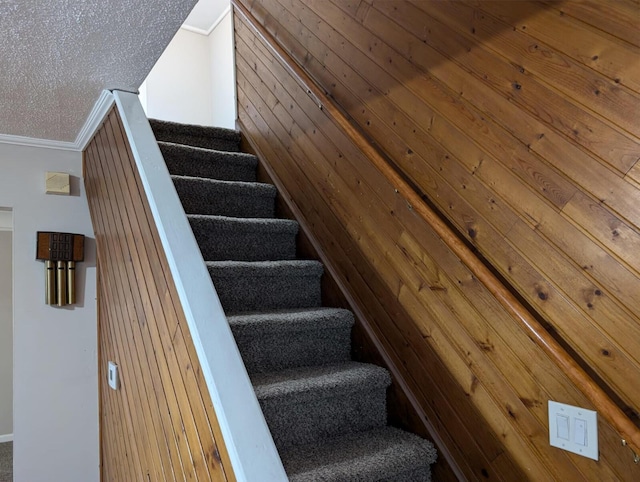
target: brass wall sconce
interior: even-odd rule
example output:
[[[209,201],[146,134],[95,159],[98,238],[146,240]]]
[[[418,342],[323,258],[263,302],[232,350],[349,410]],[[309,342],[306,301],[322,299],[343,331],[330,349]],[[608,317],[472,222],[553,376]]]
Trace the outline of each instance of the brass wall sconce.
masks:
[[[75,272],[76,263],[84,260],[84,235],[68,233],[44,232],[37,232],[37,246],[36,259],[45,261],[45,304],[63,306],[76,303]]]

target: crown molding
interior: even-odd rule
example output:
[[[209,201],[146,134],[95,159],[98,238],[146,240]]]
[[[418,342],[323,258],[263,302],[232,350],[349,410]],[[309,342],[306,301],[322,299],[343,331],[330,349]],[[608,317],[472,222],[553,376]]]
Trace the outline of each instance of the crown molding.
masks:
[[[0,134],[0,143],[42,148],[75,151],[82,151],[90,141],[102,122],[114,102],[113,94],[107,90],[103,90],[90,113],[74,142],[34,138],[19,136]]]
[[[76,150],[83,151],[91,140],[109,111],[115,102],[112,92],[108,90],[103,90],[78,135],[74,144]]]
[[[229,4],[222,13],[212,24],[207,30],[202,29],[183,24],[180,28],[191,32],[206,36],[209,36],[214,29],[220,24],[226,15],[230,13],[231,7]]]
[[[9,144],[32,147],[73,151],[78,150],[76,147],[74,142],[60,141],[55,140],[34,138],[10,135],[0,134],[0,143]]]
[[[207,31],[204,30],[199,28],[188,25],[183,25],[179,28],[183,30],[184,30],[201,35],[205,36],[209,36],[208,35]]]

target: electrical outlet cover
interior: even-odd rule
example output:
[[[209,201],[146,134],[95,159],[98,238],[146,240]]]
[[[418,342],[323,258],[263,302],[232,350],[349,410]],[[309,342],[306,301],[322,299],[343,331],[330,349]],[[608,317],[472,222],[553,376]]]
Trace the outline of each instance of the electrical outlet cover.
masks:
[[[597,461],[598,459],[598,439],[597,412],[582,408],[551,401],[548,402],[549,428],[550,445]]]

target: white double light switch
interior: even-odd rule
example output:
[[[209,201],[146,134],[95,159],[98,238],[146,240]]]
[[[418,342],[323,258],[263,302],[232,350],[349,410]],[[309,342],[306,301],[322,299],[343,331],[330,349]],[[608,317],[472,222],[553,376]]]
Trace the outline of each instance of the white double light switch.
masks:
[[[548,401],[549,415],[549,426],[550,444],[555,447],[568,451],[596,460],[598,460],[598,442],[597,419],[597,412],[574,406],[559,403],[552,401]]]

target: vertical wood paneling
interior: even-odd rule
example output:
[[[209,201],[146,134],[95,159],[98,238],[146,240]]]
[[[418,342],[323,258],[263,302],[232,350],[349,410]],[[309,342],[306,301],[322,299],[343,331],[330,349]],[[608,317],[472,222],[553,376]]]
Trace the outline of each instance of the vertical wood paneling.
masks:
[[[298,0],[242,1],[250,10],[428,198],[602,380],[633,417],[640,406],[640,260],[636,249],[640,234],[640,190],[628,179],[640,157],[637,131],[636,65],[630,65],[637,46],[629,28],[605,33],[603,26],[630,23],[621,6],[608,22],[593,19],[603,5],[589,0],[565,12],[561,3],[339,0],[303,2]],[[600,462],[595,462],[548,447],[546,402],[550,399],[588,407],[589,403],[531,342],[489,294],[395,193],[393,187],[371,166],[239,18],[235,22],[239,120],[244,132],[283,184],[392,359],[401,369],[423,412],[443,441],[444,449],[469,479],[515,480],[632,480],[638,470],[613,429],[603,422],[600,427]],[[556,23],[559,32],[576,32],[570,43],[552,37]]]
[[[85,183],[96,236],[99,274],[100,380],[102,475],[104,480],[203,481],[235,480],[182,309],[134,161],[120,118],[114,108],[85,152]],[[122,382],[119,390],[113,391],[108,386],[105,374],[108,360],[118,363]]]

